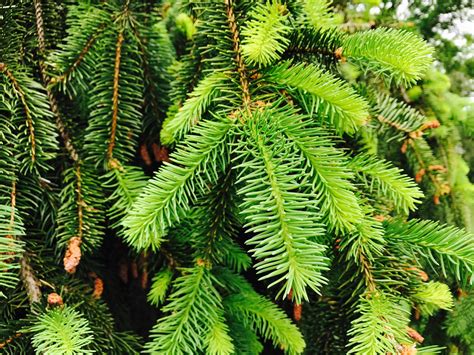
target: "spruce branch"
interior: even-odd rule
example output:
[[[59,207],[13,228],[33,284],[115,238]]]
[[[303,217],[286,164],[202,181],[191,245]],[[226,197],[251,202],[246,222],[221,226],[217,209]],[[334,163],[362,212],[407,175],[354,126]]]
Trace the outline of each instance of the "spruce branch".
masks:
[[[151,181],[145,188],[134,204],[123,223],[126,229],[126,241],[136,248],[151,248],[155,249],[159,247],[169,227],[175,222],[180,220],[181,213],[189,210],[191,203],[200,193],[208,191],[208,182],[216,182],[220,172],[228,164],[228,133],[233,123],[226,117],[215,121],[203,121],[183,142],[170,157],[170,163],[166,162]]]
[[[115,54],[115,58],[113,78],[112,106],[112,114],[111,123],[110,136],[108,140],[107,159],[110,165],[113,156],[113,152],[115,144],[117,124],[118,112],[119,90],[119,84],[120,68],[121,56],[122,44],[124,40],[123,32],[119,31],[117,38]]]
[[[472,283],[472,275],[474,271],[474,246],[472,242],[472,235],[464,230],[451,226],[443,225],[434,221],[412,219],[406,223],[402,221],[396,220],[386,223],[386,240],[400,248],[408,255],[412,255],[415,260],[425,260],[434,272],[438,273],[440,270],[443,275],[447,275],[448,271],[460,281]]]
[[[279,3],[279,0],[257,5],[249,15],[250,19],[246,23],[242,30],[242,53],[244,57],[251,65],[262,66],[266,66],[272,63],[278,59],[290,42],[287,37],[290,27],[285,24],[288,14],[285,5]]]
[[[224,299],[225,310],[239,321],[245,325],[249,324],[252,329],[260,334],[265,339],[271,340],[275,346],[279,346],[286,352],[290,354],[298,354],[302,353],[305,347],[305,342],[298,329],[276,305],[269,300],[259,295],[253,291],[244,290],[233,295],[229,296]]]
[[[35,130],[31,110],[29,106],[24,92],[13,73],[9,69],[5,63],[0,63],[0,72],[4,74],[9,80],[16,94],[19,98],[22,104],[26,119],[26,124],[28,129],[29,135],[29,140],[31,159],[33,164],[36,163],[36,143]]]
[[[340,132],[354,133],[361,125],[365,123],[369,115],[367,102],[361,97],[348,85],[331,74],[312,64],[293,64],[288,61],[268,69],[264,75],[271,82],[290,89],[289,94],[297,97],[307,92],[314,100],[313,104],[314,110],[313,114],[324,117]]]
[[[433,48],[422,39],[411,32],[401,30],[382,28],[373,30],[357,32],[346,37],[343,44],[343,54],[348,57],[349,61],[353,61],[363,69],[372,72],[376,75],[382,77],[389,82],[393,82],[398,85],[409,86],[411,85],[423,76],[432,63]]]
[[[219,322],[219,309],[222,308],[220,295],[212,284],[212,277],[209,271],[202,265],[198,265],[193,268],[182,270],[183,275],[173,282],[173,292],[169,297],[169,302],[162,310],[168,314],[159,320],[151,332],[151,339],[146,345],[146,352],[151,353],[187,354],[196,352],[204,347],[207,334],[212,331],[215,324]]]
[[[325,247],[316,241],[323,233],[317,216],[313,195],[300,193],[296,187],[297,178],[302,174],[294,160],[289,159],[288,145],[282,134],[270,119],[272,111],[268,110],[263,112],[255,111],[252,117],[247,118],[241,132],[243,138],[235,152],[243,162],[239,164],[239,194],[244,199],[241,208],[247,222],[244,227],[255,235],[245,243],[255,247],[250,251],[258,261],[255,266],[258,274],[262,274],[261,279],[271,279],[269,287],[281,284],[277,297],[285,298],[292,290],[293,297],[297,303],[308,299],[307,291],[308,287],[319,293],[320,286],[326,281],[321,272],[326,269],[327,260],[324,254]]]
[[[232,36],[233,48],[234,52],[234,56],[237,67],[237,71],[239,75],[240,82],[242,91],[242,96],[243,104],[249,111],[249,108],[251,101],[249,85],[247,70],[242,57],[242,52],[240,42],[240,38],[239,31],[237,23],[234,12],[234,4],[233,0],[224,0],[226,8],[227,20]]]
[[[350,160],[349,167],[357,174],[357,178],[369,189],[371,193],[375,193],[382,198],[387,198],[393,201],[395,208],[400,212],[407,214],[416,209],[416,204],[421,202],[423,194],[412,179],[406,175],[401,173],[401,169],[392,166],[386,161],[367,154],[360,154]]]
[[[315,126],[307,117],[302,120],[294,109],[274,113],[275,120],[280,126],[287,138],[295,144],[298,153],[304,161],[305,171],[312,180],[307,182],[311,185],[311,190],[316,197],[316,201],[321,211],[323,222],[331,229],[338,231],[350,231],[362,220],[362,211],[354,192],[355,188],[351,182],[353,174],[347,166],[348,162],[342,151],[335,148],[330,136],[325,130]]]
[[[36,24],[37,33],[39,50],[41,57],[39,60],[39,65],[40,73],[42,78],[43,84],[46,89],[47,94],[51,109],[56,118],[56,125],[65,146],[71,158],[75,163],[80,159],[74,146],[71,141],[65,125],[61,117],[57,100],[55,95],[50,91],[49,84],[51,83],[51,79],[47,73],[44,59],[46,55],[45,40],[44,25],[42,11],[41,0],[34,0]]]
[[[393,296],[378,292],[361,297],[357,309],[359,317],[352,321],[351,328],[348,333],[350,337],[349,344],[351,348],[348,353],[365,354],[376,355],[374,354],[398,353],[398,344],[410,344],[411,342],[407,335],[405,330],[409,322],[409,314],[402,304],[402,300]]]
[[[221,90],[225,85],[228,77],[220,72],[217,72],[208,76],[201,80],[190,94],[188,98],[178,110],[176,114],[167,118],[164,122],[160,135],[162,144],[168,145],[176,141],[180,141],[183,137],[186,134],[201,120],[203,115],[217,98],[222,95]]]
[[[90,354],[94,352],[88,348],[93,340],[93,335],[88,321],[84,319],[80,313],[73,309],[67,306],[49,310],[40,315],[32,326],[27,330],[33,334],[32,343],[35,349],[39,353],[62,354],[68,355],[79,354]]]

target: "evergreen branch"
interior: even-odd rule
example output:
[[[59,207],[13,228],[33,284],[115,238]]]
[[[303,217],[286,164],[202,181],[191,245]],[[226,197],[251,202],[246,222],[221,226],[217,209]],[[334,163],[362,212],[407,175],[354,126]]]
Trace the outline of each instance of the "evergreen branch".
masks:
[[[342,35],[338,31],[326,29],[317,29],[307,26],[293,30],[289,36],[289,41],[290,43],[283,57],[291,58],[298,57],[300,54],[305,60],[307,55],[312,56],[305,61],[311,62],[314,56],[320,63],[333,64],[340,58],[337,53],[338,48],[342,47]]]
[[[110,16],[110,12],[96,6],[86,3],[79,3],[78,5],[69,7],[67,23],[68,25],[68,32],[64,44],[61,45],[61,49],[52,53],[49,58],[49,62],[60,74],[52,78],[49,83],[52,86],[60,84],[64,90],[68,84],[71,84],[73,78],[77,79],[77,88],[74,84],[67,87],[74,94],[78,93],[78,88],[86,89],[90,86],[90,82],[87,82],[87,78],[91,78],[96,68],[96,55],[102,48],[101,36],[105,34],[117,16]]]
[[[232,34],[233,52],[234,50],[235,61],[237,65],[237,72],[239,73],[239,77],[242,91],[242,95],[243,105],[249,109],[251,99],[246,67],[242,59],[242,51],[240,45],[240,39],[238,26],[235,18],[234,9],[234,4],[233,0],[224,0],[225,2],[228,25]]]
[[[36,276],[29,262],[27,255],[23,253],[20,263],[20,275],[30,303],[31,304],[40,302],[42,294],[39,285],[39,281]]]
[[[90,251],[99,246],[104,234],[102,204],[104,199],[101,187],[97,182],[97,176],[92,173],[93,168],[84,163],[80,164],[78,163],[63,172],[63,188],[60,194],[60,198],[61,204],[58,212],[56,236],[58,240],[58,245],[62,247],[75,245],[85,251]],[[75,268],[79,262],[81,255],[81,249],[76,249],[78,259],[72,264],[68,262],[70,272],[74,272]],[[66,259],[72,262],[72,258]]]
[[[15,200],[15,184],[13,184],[11,195],[11,202],[10,206],[5,206],[0,203],[0,284],[1,288],[11,288],[15,287],[18,281],[17,271],[20,267],[20,264],[16,262],[16,259],[20,259],[24,252],[23,243],[17,238],[25,234],[21,221],[17,221],[18,217],[15,216],[16,205]],[[0,290],[0,297],[5,296]],[[8,223],[5,222],[9,219]]]
[[[373,93],[370,99],[374,106],[374,109],[377,120],[383,124],[394,128],[396,132],[395,137],[400,137],[404,138],[413,136],[423,125],[426,120],[426,118],[417,111],[403,102],[400,101],[385,94]]]
[[[74,162],[78,161],[79,157],[77,152],[71,141],[68,133],[60,114],[58,103],[55,96],[52,93],[49,86],[51,79],[47,73],[44,58],[46,54],[45,37],[43,22],[43,14],[41,4],[41,0],[34,0],[36,24],[40,55],[42,56],[39,61],[39,67],[44,87],[45,87],[52,111],[56,118],[56,125],[61,136],[65,147]]]
[[[255,266],[258,274],[264,274],[260,279],[273,279],[269,287],[282,283],[277,297],[286,297],[291,291],[296,303],[301,303],[302,299],[308,299],[307,286],[317,292],[326,279],[320,273],[327,268],[327,260],[324,254],[325,247],[314,240],[322,234],[314,200],[310,194],[304,194],[298,191],[296,182],[303,173],[298,167],[299,159],[295,161],[289,159],[288,145],[285,138],[272,123],[271,110],[261,112],[257,111],[247,120],[242,132],[243,138],[236,150],[243,162],[238,166],[240,170],[238,184],[242,186],[237,192],[244,199],[241,208],[247,222],[245,228],[255,235],[245,243],[256,246],[251,251],[258,261]]]
[[[227,136],[232,124],[229,119],[221,119],[217,121],[204,121],[196,127],[192,135],[188,136],[171,156],[170,163],[165,163],[145,188],[122,223],[128,229],[125,233],[127,242],[139,249],[151,247],[154,249],[158,248],[167,230],[175,221],[179,221],[181,213],[189,209],[191,202],[196,199],[196,195],[209,189],[207,183],[216,181],[221,170],[227,165],[228,154],[227,145],[228,140]]]
[[[205,342],[208,354],[213,355],[228,355],[235,354],[235,350],[234,346],[233,341],[230,334],[229,328],[224,317],[224,310],[221,308],[217,308],[217,316],[214,322],[210,327],[209,333],[204,342]]]
[[[356,173],[358,178],[372,193],[376,192],[381,198],[388,198],[393,201],[395,208],[400,212],[407,214],[416,209],[416,203],[420,203],[423,194],[412,179],[406,175],[402,174],[402,170],[394,167],[388,162],[366,154],[360,154],[350,160],[349,167]]]
[[[16,94],[19,98],[22,104],[23,109],[26,117],[26,123],[30,137],[29,142],[30,147],[31,158],[33,165],[36,161],[36,144],[35,131],[31,111],[26,99],[25,94],[12,72],[10,71],[5,63],[0,63],[0,72],[4,74],[9,79]]]
[[[121,223],[122,219],[130,209],[138,196],[140,191],[145,187],[147,179],[142,169],[132,166],[122,166],[118,165],[112,168],[108,173],[104,175],[104,181],[103,186],[112,190],[112,193],[108,196],[107,200],[111,202],[111,206],[107,209],[107,214],[111,221],[113,222],[111,226],[116,230],[119,235],[123,235],[123,227]]]
[[[58,308],[47,311],[39,316],[35,322],[28,330],[33,333],[32,343],[37,353],[60,354],[71,355],[80,353],[83,354],[90,354],[94,352],[88,349],[93,340],[93,335],[90,329],[88,321],[84,319],[80,313],[69,307]]]
[[[205,337],[219,320],[219,309],[222,308],[220,295],[212,284],[212,276],[203,265],[188,269],[183,269],[183,275],[173,282],[173,292],[169,297],[169,303],[162,308],[163,312],[170,313],[161,318],[151,331],[150,341],[146,345],[146,352],[150,353],[183,354],[192,354],[203,348]]]
[[[304,0],[302,2],[303,12],[302,16],[305,22],[307,22],[312,25],[316,29],[324,29],[333,28],[336,24],[336,22],[333,13],[331,13],[331,0]]]
[[[363,69],[374,73],[378,76],[382,76],[389,82],[393,81],[398,85],[408,86],[420,79],[431,65],[432,59],[433,48],[429,45],[420,37],[410,32],[400,30],[381,28],[360,32],[347,36],[344,41],[343,46],[343,53],[349,60],[353,61]]]
[[[453,301],[453,297],[450,290],[448,285],[440,282],[435,282],[431,281],[431,282],[421,284],[410,297],[418,304],[418,308],[423,315],[431,316],[440,309],[446,310],[450,310],[454,307]]]
[[[365,204],[364,209],[364,215],[361,221],[351,233],[343,237],[340,246],[340,251],[346,254],[345,261],[353,260],[360,269],[365,281],[365,285],[369,292],[373,292],[377,289],[376,280],[374,273],[374,263],[383,256],[385,249],[386,242],[384,238],[384,231],[380,222],[376,220],[372,216],[373,210]]]
[[[361,97],[346,83],[312,64],[305,65],[301,64],[291,65],[291,61],[270,68],[264,75],[270,81],[281,86],[296,90],[296,92],[289,90],[291,95],[300,92],[306,92],[313,96],[316,115],[328,118],[329,122],[340,132],[354,133],[365,122],[369,115],[367,102]]]
[[[333,143],[325,131],[311,124],[310,120],[302,120],[295,111],[291,110],[274,112],[274,118],[290,141],[294,142],[305,164],[305,170],[311,178],[311,191],[316,195],[316,201],[321,211],[324,223],[331,229],[338,231],[350,231],[362,220],[361,208],[354,193],[355,188],[350,181],[354,176],[348,168],[343,152],[335,148]]]
[[[237,318],[228,313],[227,312],[226,317],[228,321],[230,331],[235,349],[235,354],[261,354],[263,350],[263,346],[260,341],[256,333],[251,329],[249,325],[243,323]]]
[[[445,276],[448,270],[454,274],[458,280],[468,281],[474,272],[474,245],[472,241],[473,236],[465,231],[452,226],[443,225],[435,221],[413,219],[406,223],[399,221],[392,221],[386,224],[386,239],[402,248],[408,255],[412,255],[417,260],[424,258],[436,273],[441,266],[441,271]]]
[[[170,144],[176,141],[180,141],[199,121],[212,104],[221,94],[221,90],[226,79],[226,75],[219,72],[208,76],[199,82],[195,89],[190,93],[188,98],[183,105],[174,116],[169,116],[164,122],[160,135],[162,144]]]
[[[136,141],[140,132],[143,100],[143,73],[140,61],[138,46],[129,29],[124,25],[117,29],[118,33],[110,32],[104,39],[105,48],[114,48],[113,53],[108,51],[100,57],[98,64],[101,68],[94,77],[91,84],[92,87],[88,104],[90,109],[90,115],[89,124],[86,130],[84,149],[89,151],[89,159],[97,166],[102,165],[102,169],[109,170],[118,165],[122,165],[134,157],[136,146]]]
[[[305,342],[297,327],[288,319],[285,313],[269,300],[259,295],[253,291],[245,291],[229,296],[224,299],[224,305],[227,313],[229,313],[239,321],[244,324],[248,324],[266,340],[271,340],[275,346],[280,348],[290,354],[298,354],[302,353],[305,347]]]
[[[103,33],[106,27],[106,23],[101,23],[97,29],[87,40],[84,46],[73,63],[66,69],[64,73],[58,76],[50,79],[50,85],[56,85],[64,82],[68,80],[71,75],[81,63],[89,52],[97,40],[99,36]]]
[[[291,28],[285,24],[288,15],[286,6],[279,3],[279,1],[274,1],[263,4],[258,4],[249,15],[251,20],[247,20],[242,32],[242,53],[244,57],[251,65],[266,66],[278,59],[290,42],[286,36]]]
[[[108,143],[107,155],[107,159],[110,163],[113,157],[113,151],[115,144],[117,124],[118,111],[119,89],[120,64],[121,58],[121,54],[122,44],[124,39],[123,32],[120,30],[117,39],[115,55],[115,59],[113,79],[112,107],[112,114],[110,136]]]
[[[155,276],[152,281],[152,285],[148,293],[147,298],[148,302],[155,306],[155,307],[159,307],[164,301],[168,290],[171,284],[173,273],[170,268],[164,268],[158,272]]]
[[[411,343],[406,334],[406,328],[410,320],[409,313],[403,306],[400,299],[381,293],[376,293],[361,297],[357,308],[358,318],[351,322],[352,326],[348,333],[350,337],[349,344],[351,348],[348,353],[365,354],[370,355],[392,353],[399,353],[398,345]]]

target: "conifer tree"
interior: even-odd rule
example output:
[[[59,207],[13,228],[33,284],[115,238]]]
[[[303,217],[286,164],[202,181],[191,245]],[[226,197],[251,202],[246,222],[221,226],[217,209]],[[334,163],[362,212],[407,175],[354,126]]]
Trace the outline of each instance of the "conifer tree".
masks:
[[[320,346],[325,353],[403,354],[420,348],[420,335],[410,327],[412,309],[428,315],[453,308],[453,298],[446,279],[469,285],[474,267],[473,237],[464,229],[414,217],[424,195],[416,182],[374,147],[396,141],[405,144],[409,162],[430,155],[431,149],[420,133],[435,127],[434,123],[394,95],[395,90],[407,90],[424,77],[432,64],[433,48],[410,31],[387,28],[345,32],[337,23],[329,1],[321,0],[226,0],[161,2],[124,0],[63,2],[34,0],[9,3],[1,9],[3,50],[0,54],[1,89],[0,116],[0,297],[7,299],[1,306],[0,348],[8,353],[50,353],[259,354],[267,346],[291,354],[303,353],[308,342],[281,306],[291,302],[296,323],[300,319],[301,303],[318,305],[315,312],[334,324],[333,344]],[[133,260],[129,273],[135,278],[139,275],[149,303],[160,310],[156,321],[145,341],[116,323],[110,310],[119,306],[101,299],[106,271],[102,268],[111,240],[125,243]],[[361,72],[359,80],[348,79],[343,63]],[[124,284],[129,274],[126,264],[120,274]],[[438,174],[432,180],[447,189]]]

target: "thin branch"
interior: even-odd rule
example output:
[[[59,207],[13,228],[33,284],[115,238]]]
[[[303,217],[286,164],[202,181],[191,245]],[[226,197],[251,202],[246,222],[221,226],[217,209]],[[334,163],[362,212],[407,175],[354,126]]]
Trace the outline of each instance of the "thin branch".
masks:
[[[43,84],[46,89],[51,109],[56,118],[56,125],[63,141],[65,147],[68,152],[71,159],[76,163],[79,159],[78,154],[70,139],[69,135],[60,114],[58,103],[55,96],[52,93],[48,86],[51,82],[51,78],[47,75],[45,63],[43,59],[46,51],[45,44],[44,25],[43,21],[41,4],[40,0],[34,0],[37,33],[38,37],[38,46],[41,57],[39,61],[39,68],[43,83]]]
[[[27,255],[23,255],[23,256],[20,262],[20,275],[25,287],[30,303],[30,304],[40,302],[41,296],[41,291],[39,287],[39,282],[34,273],[32,268],[27,259]]]
[[[112,115],[111,130],[107,154],[107,159],[110,161],[113,157],[113,150],[115,145],[116,133],[118,114],[119,92],[120,67],[121,59],[121,54],[122,44],[124,39],[123,32],[119,31],[116,47],[115,59],[114,70],[113,85],[112,106]]]
[[[246,69],[242,57],[240,45],[240,41],[239,32],[233,8],[233,0],[224,0],[226,7],[227,18],[230,30],[232,34],[233,48],[235,56],[235,60],[237,64],[237,70],[239,74],[241,86],[243,93],[242,99],[245,107],[250,111],[250,106],[251,100],[249,88],[249,84]]]
[[[36,144],[35,133],[32,116],[31,115],[31,111],[26,100],[25,94],[18,82],[11,71],[10,71],[5,63],[0,63],[0,72],[4,74],[9,79],[23,106],[24,111],[26,116],[26,121],[30,137],[31,147],[31,157],[33,162],[37,161],[36,160]]]

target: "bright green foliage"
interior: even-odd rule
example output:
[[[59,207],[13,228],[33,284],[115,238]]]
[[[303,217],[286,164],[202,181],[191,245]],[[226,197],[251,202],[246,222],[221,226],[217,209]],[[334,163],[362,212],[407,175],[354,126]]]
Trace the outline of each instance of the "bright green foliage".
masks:
[[[187,270],[183,270],[183,275],[173,283],[173,292],[169,298],[170,303],[164,306],[162,311],[171,313],[159,320],[151,332],[151,340],[146,346],[147,352],[154,353],[184,354],[193,353],[195,349],[205,348],[204,339],[212,342],[211,349],[215,350],[221,346],[225,349],[229,348],[227,336],[221,333],[226,329],[220,328],[220,334],[216,335],[216,323],[220,323],[222,318],[219,311],[222,306],[220,296],[212,284],[212,276],[205,267],[200,266]],[[208,338],[206,336],[209,332],[213,334]],[[223,326],[217,324],[217,328]]]
[[[207,345],[207,353],[215,355],[221,354],[225,355],[229,354],[234,354],[235,352],[234,346],[230,335],[229,330],[224,318],[222,309],[217,309],[218,317],[211,326],[211,328],[205,342]]]
[[[325,29],[333,27],[336,25],[336,21],[334,15],[330,12],[331,8],[331,1],[327,0],[301,0],[303,9],[304,10],[303,15],[305,20],[309,23],[315,28],[318,29],[320,28]]]
[[[364,206],[367,211],[360,223],[356,226],[355,230],[344,239],[341,244],[341,250],[346,253],[346,259],[353,259],[359,266],[363,261],[362,257],[372,262],[381,257],[383,254],[386,242],[384,238],[384,231],[381,222],[376,221],[370,214],[374,212],[368,207]]]
[[[155,276],[152,281],[152,285],[148,294],[147,298],[148,302],[155,306],[161,305],[165,299],[168,290],[173,276],[173,271],[167,268],[166,269],[160,270]]]
[[[356,311],[361,315],[352,322],[352,328],[348,334],[352,336],[349,343],[353,346],[348,353],[367,354],[374,354],[397,353],[398,349],[397,345],[411,343],[404,331],[409,322],[409,313],[403,306],[400,299],[380,293],[379,294],[369,295],[361,298]]]
[[[360,154],[352,159],[349,167],[355,171],[359,180],[363,182],[365,186],[371,193],[375,193],[382,198],[386,198],[392,202],[397,210],[403,213],[407,214],[411,211],[415,210],[417,204],[424,195],[410,177],[406,175],[402,174],[400,169],[392,166],[388,162],[366,154]]]
[[[446,310],[451,310],[453,306],[453,297],[449,289],[448,285],[438,282],[428,282],[419,287],[419,289],[412,295],[412,299],[418,304],[421,313],[429,316],[434,314],[437,310],[441,309]]]
[[[323,230],[319,224],[314,202],[315,197],[298,192],[296,182],[301,173],[294,161],[288,159],[292,147],[286,142],[284,134],[271,122],[272,110],[257,113],[246,119],[246,125],[242,127],[243,144],[236,149],[237,155],[246,162],[239,165],[242,170],[238,183],[242,185],[238,192],[243,198],[242,213],[246,218],[245,228],[255,236],[246,242],[255,248],[251,250],[256,258],[261,259],[255,266],[257,273],[264,275],[260,279],[272,279],[269,287],[285,282],[278,295],[284,297],[292,290],[297,304],[303,299],[307,300],[306,286],[317,292],[324,280],[320,272],[326,268],[327,261],[324,255],[324,246],[314,241],[323,234]],[[280,238],[273,238],[276,234]]]
[[[296,327],[287,319],[284,313],[280,310],[270,301],[254,293],[244,294],[230,296],[225,301],[226,309],[237,317],[243,319],[247,318],[252,328],[257,329],[265,339],[271,339],[275,345],[279,345],[290,354],[297,353],[301,353],[305,345],[304,341]]]
[[[224,299],[224,306],[230,317],[236,321],[240,321],[245,327],[249,327],[260,334],[264,339],[273,341],[275,345],[279,344],[287,353],[301,353],[305,345],[304,340],[294,324],[289,321],[281,310],[277,306],[267,299],[257,294],[243,278],[228,272],[227,270],[219,269],[217,275],[222,280],[233,294]],[[250,336],[248,347],[260,348],[255,340],[251,340],[252,336]],[[238,336],[238,334],[232,334],[232,336]]]
[[[392,243],[403,243],[402,247],[407,254],[412,256],[417,259],[422,258],[428,263],[435,272],[441,272],[444,276],[449,272],[459,280],[464,281],[468,281],[474,270],[474,246],[472,242],[473,235],[453,226],[443,226],[436,222],[419,220],[414,219],[406,223],[399,221],[389,222],[386,227],[387,239],[390,239]]]
[[[231,122],[223,120],[219,122],[205,121],[187,139],[185,143],[180,145],[171,157],[171,162],[164,167],[146,187],[135,203],[134,207],[125,219],[124,224],[129,230],[126,236],[128,242],[136,248],[158,248],[168,227],[175,221],[179,220],[181,213],[189,209],[190,205],[190,199],[195,196],[194,190],[203,191],[209,190],[206,183],[216,181],[228,158],[226,134],[230,130]]]
[[[365,121],[368,117],[368,106],[364,99],[358,96],[354,90],[348,85],[320,68],[314,65],[297,64],[293,66],[288,62],[271,68],[266,74],[269,81],[295,91],[296,96],[299,92],[306,92],[310,94],[314,101],[315,112],[310,112],[311,114],[324,116],[340,132],[344,132],[351,133],[357,130]],[[294,93],[290,90],[290,94]]]
[[[266,4],[260,4],[249,14],[250,18],[242,30],[242,53],[245,59],[251,64],[265,66],[270,64],[277,60],[285,49],[289,42],[287,35],[290,29],[286,24],[287,10],[285,5],[276,0],[266,2]]]
[[[145,176],[142,170],[133,166],[120,166],[109,171],[103,178],[107,180],[103,184],[104,187],[109,189],[114,192],[107,199],[112,203],[107,212],[110,219],[116,222],[112,225],[119,233],[123,232],[121,224],[121,220],[131,207],[133,203],[138,196],[140,190],[145,186],[146,182]]]
[[[394,81],[398,85],[411,86],[414,82],[422,77],[431,64],[430,58],[433,51],[432,47],[419,37],[412,33],[402,30],[379,28],[378,29],[356,33],[346,37],[343,44],[343,52],[349,59],[357,64],[363,69],[371,72],[390,81]]]
[[[311,186],[310,191],[314,194],[316,203],[322,214],[322,220],[329,227],[337,231],[342,230],[350,231],[362,220],[362,212],[354,192],[355,188],[350,181],[353,177],[353,173],[346,167],[348,163],[342,151],[334,147],[334,143],[326,131],[315,125],[308,118],[301,122],[294,111],[286,112],[273,112],[273,119],[277,121],[287,138],[294,143],[294,147],[298,150],[304,165],[304,173],[311,178],[304,181]]]
[[[32,343],[37,353],[45,353],[55,355],[65,354],[65,355],[94,353],[88,347],[94,339],[88,323],[80,313],[69,307],[51,309],[40,315],[39,315],[34,325],[29,328],[29,331],[33,333]]]
[[[163,123],[163,127],[161,131],[161,141],[165,144],[170,144],[178,140],[178,141],[196,125],[212,103],[221,95],[220,87],[225,83],[226,76],[218,72],[203,79],[196,87],[184,104],[174,116],[169,116]]]

